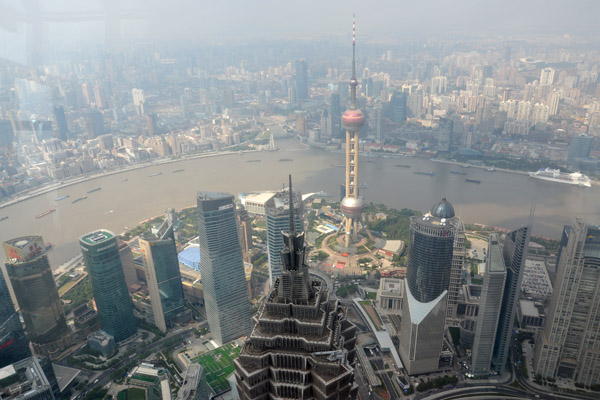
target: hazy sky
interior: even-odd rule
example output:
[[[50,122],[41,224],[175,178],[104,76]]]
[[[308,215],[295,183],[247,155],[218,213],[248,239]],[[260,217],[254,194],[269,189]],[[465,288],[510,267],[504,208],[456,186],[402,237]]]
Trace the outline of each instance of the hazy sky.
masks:
[[[367,40],[396,40],[411,37],[434,37],[450,33],[507,35],[533,33],[572,33],[597,39],[599,35],[600,0],[373,0],[369,1],[313,0],[294,1],[284,0],[107,0],[0,0],[0,42],[14,39],[15,34],[27,35],[21,21],[24,15],[33,16],[38,12],[68,16],[69,22],[47,22],[42,26],[46,42],[65,44],[78,44],[89,41],[102,42],[105,36],[105,25],[102,16],[111,11],[120,10],[129,15],[120,20],[122,38],[144,39],[161,38],[213,43],[255,39],[292,38],[304,39],[336,37],[346,34],[350,35],[352,13],[356,11],[358,37]]]

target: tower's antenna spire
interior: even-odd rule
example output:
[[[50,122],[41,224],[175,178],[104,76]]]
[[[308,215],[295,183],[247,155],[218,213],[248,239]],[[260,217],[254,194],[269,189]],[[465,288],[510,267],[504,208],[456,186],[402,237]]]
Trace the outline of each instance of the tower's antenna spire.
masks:
[[[352,61],[352,75],[350,83],[351,89],[351,109],[357,109],[356,98],[356,89],[358,82],[356,76],[355,48],[356,43],[355,28],[355,14],[353,14],[353,26],[352,37],[353,39],[352,44],[353,48]]]
[[[290,236],[293,238],[295,235],[294,212],[293,194],[292,187],[292,177],[290,173],[289,178],[289,222]]]

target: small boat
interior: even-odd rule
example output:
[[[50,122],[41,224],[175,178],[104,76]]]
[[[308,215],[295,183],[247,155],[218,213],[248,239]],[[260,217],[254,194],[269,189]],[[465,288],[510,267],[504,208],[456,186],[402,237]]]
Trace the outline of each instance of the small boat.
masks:
[[[468,179],[465,179],[466,182],[480,184],[481,182],[480,180],[472,179],[466,178]]]
[[[464,172],[459,171],[455,170],[451,170],[450,173],[458,175],[466,175],[466,173]]]
[[[487,168],[486,170],[491,172],[495,171],[495,167],[492,166],[492,167]]]
[[[47,242],[46,245],[46,250],[52,249],[53,245],[53,243],[49,242]]]
[[[435,173],[432,171],[427,172],[423,171],[415,171],[412,173],[419,175],[424,175],[431,176],[431,177],[435,176]]]
[[[91,193],[96,192],[101,190],[101,187],[100,187],[93,189],[87,192],[88,194]]]
[[[60,201],[65,199],[71,196],[69,195],[65,195],[60,197],[56,199],[54,200],[56,201]]]
[[[150,175],[149,176],[149,177],[153,177],[157,176],[162,175],[162,172],[157,172],[155,173],[154,173]]]
[[[294,160],[292,159],[287,158],[283,158],[278,160],[280,162],[289,162]]]
[[[182,172],[185,170],[183,169],[178,169],[173,171],[171,172],[173,173],[177,173]]]
[[[371,160],[367,160],[367,163],[376,163],[376,161]]]
[[[35,216],[35,218],[39,219],[56,211],[57,210],[53,208]]]
[[[80,197],[72,201],[72,205],[73,204],[86,199],[89,197],[86,196],[82,196],[84,197]]]
[[[5,220],[9,218],[9,216],[4,216],[0,218],[0,222]]]
[[[127,182],[128,180],[126,177],[123,181],[123,182]]]
[[[359,188],[368,188],[368,184],[364,182],[360,183],[359,184]]]
[[[245,162],[250,163],[261,162],[261,160],[255,159],[251,160],[248,160]]]
[[[342,164],[335,164],[331,163],[330,166],[333,167],[339,167],[343,168],[346,166]]]
[[[404,168],[410,168],[411,166],[409,165],[399,164],[394,165],[397,167]]]

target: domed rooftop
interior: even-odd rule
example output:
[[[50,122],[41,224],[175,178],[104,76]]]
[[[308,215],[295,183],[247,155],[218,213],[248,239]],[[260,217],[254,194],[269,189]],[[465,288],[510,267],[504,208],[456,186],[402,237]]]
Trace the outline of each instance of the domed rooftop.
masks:
[[[447,218],[445,219],[454,218],[455,214],[453,206],[444,197],[440,202],[436,203],[431,209],[431,215],[435,217],[442,218]]]

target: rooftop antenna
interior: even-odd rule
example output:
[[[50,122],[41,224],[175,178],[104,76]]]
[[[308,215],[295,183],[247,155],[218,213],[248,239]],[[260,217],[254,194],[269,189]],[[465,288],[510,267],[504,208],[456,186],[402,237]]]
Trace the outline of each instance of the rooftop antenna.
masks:
[[[290,210],[289,214],[290,236],[294,237],[296,233],[295,231],[294,216],[293,212],[294,213],[293,209],[294,207],[293,200],[292,181],[292,177],[290,173],[289,178],[289,210]]]
[[[356,77],[356,73],[355,50],[355,42],[356,44],[355,35],[355,14],[353,14],[353,29],[352,36],[353,40],[352,44],[353,48],[352,67],[352,76],[350,84],[351,86],[351,105],[350,109],[354,110],[357,109],[356,98],[356,88],[358,84]]]

